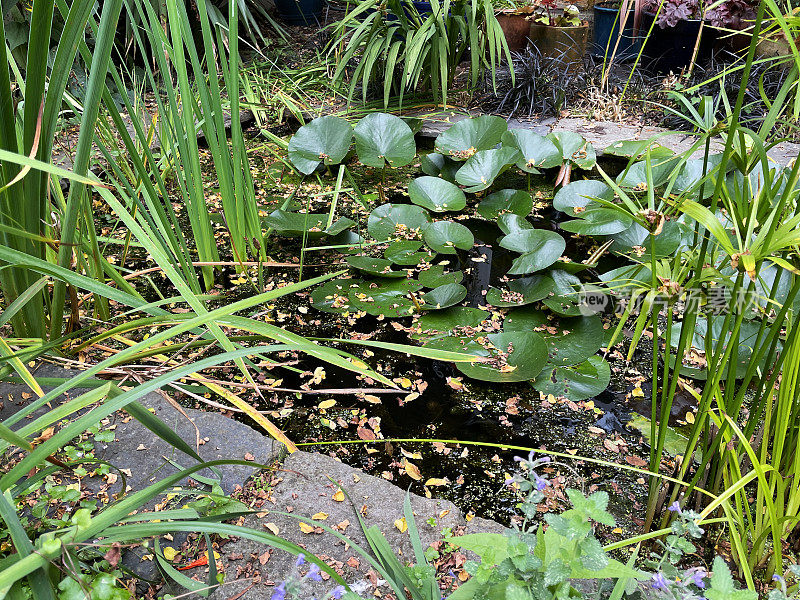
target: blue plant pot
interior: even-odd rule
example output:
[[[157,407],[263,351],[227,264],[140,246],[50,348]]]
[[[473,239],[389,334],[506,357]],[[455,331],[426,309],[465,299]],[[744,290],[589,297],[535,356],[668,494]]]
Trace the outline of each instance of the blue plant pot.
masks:
[[[289,25],[317,25],[324,5],[324,0],[276,0],[276,9],[282,21]]]
[[[617,42],[621,17],[619,13],[619,7],[614,7],[612,3],[601,3],[594,6],[594,35],[592,51],[593,55],[599,57],[605,56],[607,50],[610,57]],[[633,14],[631,13],[628,18],[616,51],[615,59],[625,60],[633,58],[638,54],[641,44],[639,38],[634,35]]]

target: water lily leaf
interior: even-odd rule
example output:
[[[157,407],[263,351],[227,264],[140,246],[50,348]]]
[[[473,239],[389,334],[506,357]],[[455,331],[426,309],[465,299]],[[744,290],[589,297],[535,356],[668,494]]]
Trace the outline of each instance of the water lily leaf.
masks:
[[[542,334],[548,346],[548,360],[549,364],[560,367],[576,365],[586,360],[597,353],[603,345],[604,339],[604,331],[600,317],[596,315],[558,319],[553,325],[548,325],[545,330],[536,330]]]
[[[696,199],[700,196],[699,184],[703,179],[703,159],[691,159],[686,162],[675,179],[675,182],[672,188],[673,193],[682,194],[691,191],[687,196]],[[709,160],[706,166],[706,172],[707,176],[703,190],[703,200],[711,197],[715,188],[717,173],[708,175],[711,171],[721,163],[722,154],[709,155]]]
[[[596,396],[606,389],[610,381],[610,366],[605,360],[598,356],[592,356],[587,360],[575,366],[567,367],[548,367],[533,380],[533,387],[539,392],[545,394],[551,394],[557,397],[563,397],[575,402]]]
[[[461,211],[466,205],[466,197],[463,191],[454,184],[437,177],[423,176],[413,180],[408,186],[408,192],[412,202],[434,212]]]
[[[427,211],[417,205],[403,204],[383,204],[372,211],[368,218],[367,228],[370,236],[380,241],[396,238],[408,238],[411,233],[415,231],[421,232],[430,223],[431,219]]]
[[[580,214],[580,218],[573,220],[564,222],[560,224],[560,228],[565,231],[582,235],[613,235],[621,232],[630,227],[633,222],[632,218],[626,214],[613,208],[597,207],[590,207]]]
[[[351,311],[362,310],[373,315],[383,315],[389,317],[405,317],[410,316],[417,310],[409,295],[418,289],[418,283],[412,280],[404,280],[400,281],[376,282],[362,284],[359,288],[351,288],[349,292]]]
[[[642,257],[649,257],[652,249],[652,245],[648,231],[637,223],[633,223],[629,228],[612,236],[614,241],[610,248],[612,252],[626,253],[635,248],[641,249],[636,254],[638,261],[647,262]],[[668,256],[673,256],[681,245],[683,233],[683,226],[675,221],[667,221],[659,235],[654,237],[656,258],[662,258]]]
[[[388,260],[395,264],[403,266],[415,266],[423,262],[429,262],[435,257],[435,253],[427,249],[420,251],[423,245],[423,241],[405,240],[397,240],[389,245],[384,252],[384,257]]]
[[[486,301],[489,305],[497,307],[510,307],[526,305],[543,299],[554,292],[555,284],[549,273],[542,273],[509,281],[507,289],[502,289],[490,287],[486,296]]]
[[[661,159],[674,155],[674,151],[661,145],[654,140],[648,138],[644,140],[623,140],[612,144],[603,149],[603,154],[605,155],[636,159],[644,156],[649,147],[651,158]]]
[[[382,168],[386,164],[392,167],[402,167],[412,162],[416,156],[416,146],[411,128],[400,118],[394,115],[382,113],[371,113],[360,120],[354,128],[356,151],[360,162],[368,166]]]
[[[306,232],[307,237],[313,239],[328,235],[336,235],[355,224],[351,219],[344,217],[339,219],[327,229],[328,215],[324,214],[296,213],[279,209],[262,218],[262,222],[282,235],[289,236],[301,236]]]
[[[578,303],[577,295],[571,295],[567,296],[555,296],[547,298],[542,301],[545,306],[558,315],[569,317],[575,317],[582,316],[584,309]]]
[[[538,375],[546,363],[546,345],[541,336],[534,332],[514,331],[483,335],[478,338],[458,337],[444,337],[432,340],[428,345],[445,350],[464,352],[493,359],[488,363],[459,363],[455,366],[468,377],[484,381],[507,383],[530,380]]]
[[[338,279],[325,282],[314,289],[311,294],[312,306],[320,311],[334,313],[340,313],[346,311],[349,307],[350,303],[349,298],[349,292],[352,287],[359,287],[364,281],[357,279]]]
[[[643,191],[647,191],[647,165],[646,161],[640,161],[633,164],[621,173],[620,173],[616,179],[617,184],[624,189]],[[654,187],[661,187],[669,180],[670,176],[681,160],[677,156],[672,158],[651,160],[650,176]]]
[[[346,258],[347,263],[352,267],[360,271],[379,277],[396,278],[407,277],[406,271],[396,271],[392,269],[394,263],[389,260],[381,258],[375,258],[367,256],[351,256]]]
[[[449,283],[437,287],[422,296],[424,303],[421,307],[425,310],[437,310],[451,307],[459,303],[465,299],[467,292],[465,287],[457,283]]]
[[[528,274],[545,268],[553,264],[563,254],[566,245],[564,239],[557,233],[550,231],[538,229],[515,231],[501,239],[500,246],[512,251],[523,254],[516,258],[512,264],[509,274]]]
[[[445,272],[445,265],[433,265],[419,272],[417,279],[424,287],[433,288],[449,283],[460,283],[464,277],[461,271]]]
[[[504,331],[535,331],[541,334],[548,347],[548,364],[555,367],[571,366],[581,363],[597,353],[604,343],[604,331],[601,319],[596,315],[567,318],[555,318],[531,307],[525,307],[508,312],[503,327]]]
[[[302,127],[293,135],[288,144],[288,156],[294,166],[301,172],[307,175],[313,173],[320,164],[331,165],[340,163],[345,157],[349,151],[353,136],[353,129],[347,121],[339,117],[331,116],[324,116],[315,119]]]
[[[456,182],[463,185],[468,186],[466,191],[473,193],[481,191],[491,186],[497,176],[498,176],[516,162],[519,156],[519,151],[513,148],[503,147],[502,148],[478,151],[466,161],[456,174]]]
[[[481,201],[477,208],[477,212],[482,216],[488,220],[496,220],[501,213],[512,213],[524,217],[531,213],[533,206],[533,200],[531,196],[528,192],[521,190],[505,189],[491,194]]]
[[[361,252],[363,244],[367,241],[362,236],[355,232],[350,230],[346,230],[339,233],[327,240],[325,245],[336,246],[338,251],[344,254]]]
[[[568,161],[583,169],[590,169],[594,167],[596,163],[596,154],[592,145],[580,135],[574,132],[566,131],[559,131],[548,134],[548,138],[560,149],[563,160]]]
[[[430,153],[422,157],[421,162],[421,170],[427,175],[441,178],[450,182],[455,182],[455,177],[456,173],[461,166],[461,163],[439,153]]]
[[[450,221],[438,221],[429,225],[425,230],[423,235],[425,243],[432,249],[443,254],[456,254],[456,247],[468,251],[474,244],[474,237],[472,233],[468,228],[461,224]]]
[[[435,142],[435,151],[459,161],[463,161],[469,158],[478,151],[494,148],[501,140],[503,134],[507,129],[507,123],[504,118],[490,115],[485,115],[461,120],[439,135]]]
[[[501,231],[507,235],[518,231],[529,230],[533,230],[534,226],[524,217],[513,213],[506,213],[499,216],[497,222]]]
[[[744,377],[749,366],[752,354],[754,353],[760,327],[760,323],[752,321],[746,321],[741,324],[738,343],[728,364],[724,367],[722,376],[726,378],[731,364],[735,365],[735,375],[737,379]],[[716,315],[711,318],[711,326],[712,334],[711,343],[716,347],[721,339],[726,347],[730,342],[732,335],[732,329],[726,330],[723,335],[722,329],[725,321],[725,315]],[[704,315],[697,319],[691,343],[693,347],[704,353],[708,327],[708,323]],[[707,369],[682,366],[681,372],[686,375],[704,381],[707,377]],[[682,323],[677,323],[672,326],[671,343],[674,348],[678,346]],[[767,366],[768,357],[764,356],[759,366],[763,369]],[[760,342],[764,344],[764,337]],[[780,350],[780,344],[777,349]]]
[[[554,208],[565,213],[570,216],[577,216],[584,212],[588,205],[595,206],[598,204],[592,202],[592,198],[598,198],[610,201],[614,199],[614,192],[605,182],[594,180],[578,180],[570,183],[558,190],[554,196],[553,203]]]
[[[570,273],[574,274],[596,266],[597,263],[588,264],[581,262],[577,262],[571,261],[567,256],[563,256],[554,264],[554,268]]]
[[[479,327],[482,322],[492,317],[490,312],[472,307],[457,306],[441,311],[423,314],[417,322],[417,330],[425,336],[438,337],[449,336],[458,329]]]
[[[528,129],[511,129],[502,135],[502,143],[506,146],[518,149],[521,156],[517,162],[517,167],[526,172],[533,174],[539,173],[539,168],[551,168],[560,166],[563,160],[561,151],[553,141]]]

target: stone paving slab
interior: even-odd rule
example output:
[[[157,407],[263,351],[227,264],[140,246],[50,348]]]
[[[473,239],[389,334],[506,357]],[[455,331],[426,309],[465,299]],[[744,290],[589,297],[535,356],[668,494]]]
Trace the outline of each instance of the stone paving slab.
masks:
[[[413,561],[413,552],[408,532],[401,532],[395,524],[403,515],[404,490],[391,483],[344,464],[329,456],[299,451],[287,456],[278,475],[280,479],[259,514],[246,517],[242,525],[266,532],[277,532],[283,538],[306,548],[332,566],[365,597],[371,597],[377,588],[383,594],[390,588],[377,580],[368,563],[354,548],[330,534],[319,529],[305,534],[300,528],[298,520],[277,513],[282,512],[310,517],[328,515],[319,522],[342,531],[352,542],[365,549],[370,548],[360,527],[356,510],[347,498],[333,497],[340,488],[348,493],[368,527],[377,526],[401,560]],[[269,551],[267,547],[247,539],[240,539],[225,546],[222,559],[226,575],[226,584],[213,594],[214,599],[260,600],[271,598],[275,583],[286,579],[295,568],[295,557],[280,550]],[[426,498],[412,494],[411,503],[424,548],[440,539],[442,529],[467,525],[463,515],[455,505],[446,501]],[[318,598],[336,585],[331,579],[308,591]]]

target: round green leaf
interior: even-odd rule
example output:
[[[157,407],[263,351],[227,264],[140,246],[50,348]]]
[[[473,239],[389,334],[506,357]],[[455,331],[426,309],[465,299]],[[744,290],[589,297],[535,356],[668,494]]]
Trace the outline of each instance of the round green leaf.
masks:
[[[530,194],[522,190],[504,189],[489,195],[485,199],[481,201],[477,208],[477,212],[482,216],[488,220],[495,220],[499,217],[501,213],[512,213],[524,217],[531,213],[533,206],[533,200]]]
[[[370,236],[381,241],[396,238],[407,238],[411,232],[417,231],[419,234],[430,223],[431,219],[427,211],[417,205],[403,204],[384,204],[374,209],[368,217],[367,228]]]
[[[523,254],[516,258],[512,264],[509,274],[528,274],[545,268],[553,264],[563,254],[566,245],[564,239],[557,233],[550,231],[538,229],[515,231],[501,239],[500,246],[509,250]]]
[[[462,185],[469,186],[466,191],[473,193],[486,189],[494,183],[495,178],[515,163],[519,155],[519,151],[513,148],[503,147],[502,148],[478,151],[466,161],[456,174],[456,182]]]
[[[534,332],[515,331],[497,333],[480,336],[481,342],[471,338],[461,337],[443,337],[432,341],[427,345],[446,350],[463,352],[493,359],[488,363],[457,363],[456,367],[467,376],[478,380],[503,383],[509,383],[530,380],[538,375],[546,363],[546,345],[541,336]]]
[[[454,182],[456,173],[461,166],[461,163],[443,155],[438,153],[430,153],[422,157],[421,162],[421,170],[427,175],[441,178],[450,182]]]
[[[543,273],[511,280],[508,284],[508,289],[490,288],[486,296],[486,300],[489,305],[497,307],[513,307],[532,303],[543,299],[554,291],[554,283],[552,277],[547,273]]]
[[[558,315],[569,317],[577,317],[583,315],[583,308],[578,304],[577,295],[572,295],[568,296],[555,296],[547,298],[542,301],[545,306]]]
[[[329,216],[325,214],[297,213],[279,209],[262,218],[262,222],[282,235],[289,236],[301,236],[305,232],[307,237],[313,239],[328,235],[336,235],[355,224],[351,219],[344,217],[339,219],[327,229],[327,224]]]
[[[612,144],[603,149],[603,155],[616,156],[627,158],[641,158],[646,152],[649,147],[651,158],[664,158],[674,155],[673,151],[659,144],[654,140],[648,138],[644,140],[623,140]]]
[[[411,128],[400,118],[394,115],[382,113],[371,113],[360,120],[354,128],[356,149],[360,161],[367,166],[382,168],[387,162],[390,167],[402,167],[412,162],[416,156],[416,146]]]
[[[465,287],[457,283],[449,283],[437,287],[422,296],[424,303],[422,306],[423,310],[436,310],[448,308],[460,303],[467,296],[467,291]]]
[[[395,264],[403,266],[415,266],[423,262],[428,262],[433,259],[435,253],[429,250],[420,251],[424,242],[411,240],[397,240],[389,245],[384,252],[384,257]]]
[[[592,207],[581,213],[579,219],[564,222],[560,224],[560,228],[565,231],[582,235],[613,235],[621,232],[630,227],[633,222],[632,218],[628,215],[622,212],[612,208],[596,207]]]
[[[324,312],[336,313],[340,313],[349,309],[350,302],[349,297],[350,289],[354,287],[358,288],[364,281],[356,279],[338,279],[325,282],[314,289],[311,294],[311,299],[313,307]]]
[[[445,273],[445,265],[433,265],[428,268],[421,270],[418,275],[418,280],[424,287],[433,288],[449,283],[461,283],[464,274],[460,271],[449,272]]]
[[[466,197],[463,191],[454,184],[437,177],[423,176],[413,180],[408,186],[408,192],[412,202],[434,212],[461,211],[466,205]]]
[[[533,380],[533,387],[541,393],[566,398],[575,402],[596,396],[606,389],[610,381],[610,366],[605,360],[598,356],[593,356],[576,366],[566,367],[548,367]]]
[[[507,129],[507,123],[505,119],[497,116],[485,115],[474,118],[467,118],[456,123],[437,137],[435,144],[435,151],[459,161],[466,160],[478,151],[491,149],[500,143],[503,134]]]
[[[410,316],[415,312],[416,308],[409,295],[418,289],[418,283],[408,279],[394,281],[365,283],[358,288],[351,288],[349,292],[349,298],[352,310],[362,310],[373,315],[383,315],[389,317],[405,317]]]
[[[425,243],[433,250],[444,254],[456,254],[456,247],[468,251],[474,244],[474,237],[472,233],[468,228],[461,224],[450,221],[438,221],[429,225],[425,230],[423,235]]]
[[[508,235],[515,232],[525,230],[530,230],[534,229],[533,225],[523,216],[512,213],[506,213],[500,215],[497,220],[498,226],[502,232]]]
[[[639,161],[631,165],[621,173],[616,179],[617,184],[624,189],[642,191],[647,190],[648,170],[646,161]],[[669,157],[671,158],[651,160],[650,171],[650,176],[652,181],[653,187],[660,187],[668,181],[672,172],[677,166],[681,158],[673,157]]]
[[[311,174],[322,162],[326,165],[338,164],[343,160],[349,151],[353,136],[353,129],[347,121],[339,117],[331,116],[318,117],[300,128],[292,137],[288,145],[288,155],[290,160],[299,171],[307,175]]]
[[[363,272],[379,277],[396,278],[407,277],[406,271],[396,271],[392,269],[394,263],[389,260],[381,258],[375,258],[367,256],[351,256],[346,258],[347,263],[352,267]]]
[[[534,174],[538,173],[540,168],[551,168],[560,166],[563,161],[560,149],[551,140],[528,129],[511,129],[502,135],[503,145],[518,149],[521,156],[517,162],[517,167],[526,172]]]
[[[491,317],[491,313],[477,308],[460,306],[425,314],[420,317],[417,323],[417,329],[420,335],[430,337],[439,337],[450,336],[454,333],[458,334],[458,330],[465,328],[475,328],[480,326],[482,322]]]
[[[594,167],[596,163],[596,154],[592,145],[580,135],[574,132],[566,131],[551,132],[547,137],[560,149],[563,160],[571,162],[580,168],[585,169],[590,169]]]
[[[641,257],[650,255],[652,243],[649,232],[637,223],[633,223],[629,228],[613,235],[614,242],[609,249],[614,252],[626,253],[637,247],[645,249],[643,254],[637,252],[637,260],[644,262],[650,260]],[[654,239],[656,259],[674,255],[681,245],[683,232],[681,224],[675,221],[667,221],[662,230]]]
[[[571,216],[580,215],[590,205],[595,206],[596,204],[592,202],[592,198],[598,198],[610,201],[614,199],[614,192],[605,182],[594,180],[581,180],[572,182],[558,190],[555,195],[553,201],[554,208]]]

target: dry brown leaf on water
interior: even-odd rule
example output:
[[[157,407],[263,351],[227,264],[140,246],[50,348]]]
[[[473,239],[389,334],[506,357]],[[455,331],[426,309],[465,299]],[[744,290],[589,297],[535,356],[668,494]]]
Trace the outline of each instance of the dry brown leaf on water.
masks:
[[[417,481],[422,480],[422,475],[419,468],[411,462],[406,460],[404,467],[406,473],[413,479]]]

